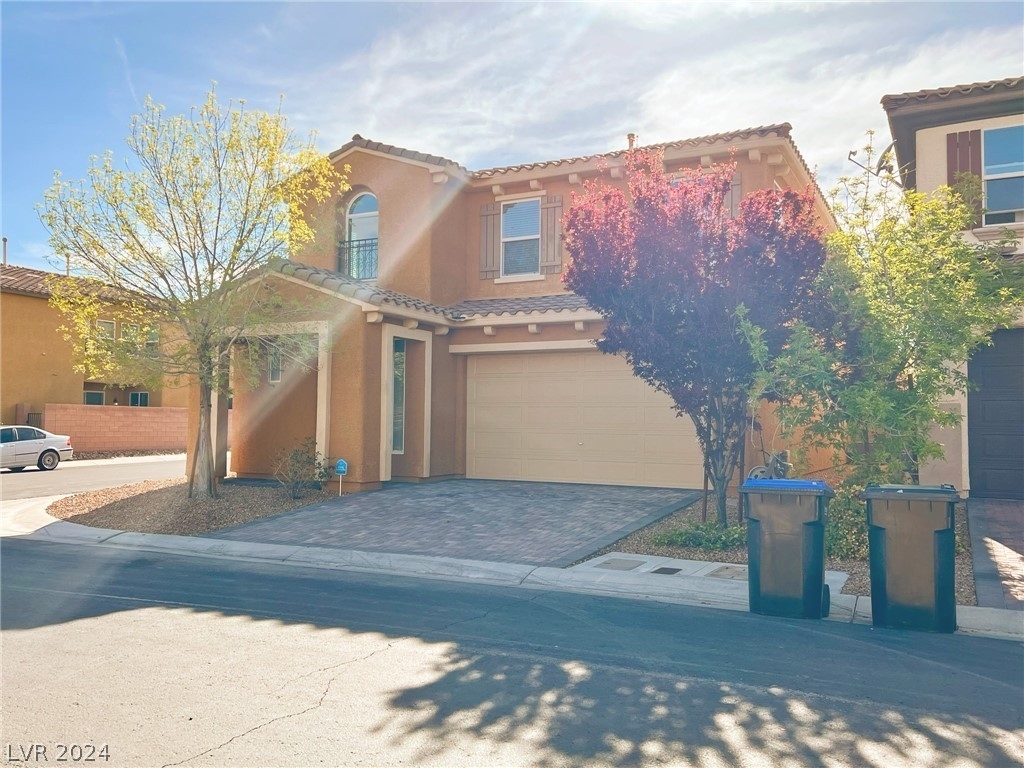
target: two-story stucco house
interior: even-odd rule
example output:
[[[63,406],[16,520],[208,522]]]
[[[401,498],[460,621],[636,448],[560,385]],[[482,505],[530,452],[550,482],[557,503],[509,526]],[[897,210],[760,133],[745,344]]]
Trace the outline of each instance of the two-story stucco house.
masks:
[[[74,369],[75,359],[71,344],[65,340],[60,328],[66,321],[50,303],[50,279],[64,277],[60,274],[4,263],[0,268],[0,424],[31,424],[54,432],[71,435],[77,452],[144,449],[183,450],[187,431],[186,405],[189,393],[186,386],[128,387],[97,379],[89,379]],[[97,320],[97,329],[119,339],[122,327],[116,302],[110,302],[109,313]]]
[[[600,175],[610,184],[623,184],[624,151],[474,171],[447,159],[355,137],[330,156],[338,167],[347,166],[351,190],[316,213],[317,243],[273,277],[278,291],[310,303],[309,321],[265,332],[317,334],[319,352],[313,365],[284,361],[270,349],[260,385],[233,393],[231,470],[244,477],[272,474],[274,453],[312,435],[324,456],[349,462],[345,488],[371,489],[386,481],[457,477],[699,488],[703,481],[702,457],[689,419],[677,417],[668,399],[637,378],[622,359],[597,352],[593,342],[602,332],[601,318],[561,284],[566,262],[560,231],[562,216],[582,182]],[[668,171],[735,159],[732,205],[744,194],[763,188],[806,188],[814,180],[790,136],[791,126],[783,124],[660,144]],[[820,217],[831,221],[819,193]],[[218,425],[224,425],[224,403],[219,403]]]
[[[1002,80],[885,96],[881,102],[888,116],[904,186],[928,193],[945,184],[954,185],[963,171],[980,177],[983,187],[983,217],[963,236],[976,242],[994,242],[1010,231],[1016,239],[1016,246],[1004,254],[1007,259],[1024,260],[1024,76]],[[946,407],[964,416],[961,428],[942,431],[939,438],[945,447],[945,461],[928,464],[921,471],[921,483],[948,482],[978,498],[1024,498],[1024,314],[1012,328],[995,330],[992,346],[980,349],[969,363],[967,373],[973,387],[967,396],[947,402]]]

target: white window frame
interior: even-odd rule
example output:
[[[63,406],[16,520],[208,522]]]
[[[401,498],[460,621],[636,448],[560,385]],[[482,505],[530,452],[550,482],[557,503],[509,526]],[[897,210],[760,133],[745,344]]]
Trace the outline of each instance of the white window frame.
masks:
[[[347,268],[348,276],[354,279],[372,281],[379,275],[380,260],[379,249],[380,221],[380,198],[375,194],[368,191],[361,191],[352,198],[345,208],[344,235],[345,242],[350,244],[359,241],[373,240],[377,243],[375,256],[376,260],[372,269],[373,276],[367,277],[361,276],[360,270],[353,270],[351,250],[349,254],[349,263]],[[371,238],[353,238],[353,227],[360,221],[366,221],[372,219],[376,220],[375,237]],[[353,209],[360,200],[367,197],[372,198],[376,205],[376,210],[359,213],[352,213]]]
[[[282,379],[282,357],[280,348],[272,343],[268,350],[268,382],[273,383],[280,383]]]
[[[116,339],[116,321],[111,320],[97,319],[96,322],[96,327],[101,338],[112,340]],[[109,328],[109,332],[104,330]]]
[[[404,449],[406,440],[407,386],[408,366],[408,340],[401,337],[395,337],[392,343],[392,353],[393,357],[392,374],[393,383],[392,396],[392,454],[399,455],[404,455]],[[400,382],[397,373],[397,361],[399,353],[401,355],[403,375]],[[399,385],[401,389],[401,411],[400,415],[395,405],[399,398]],[[401,445],[396,445],[394,439],[396,432],[400,432],[401,440]],[[399,342],[403,343],[400,353],[397,348]]]
[[[986,169],[985,147],[986,143],[986,135],[996,131],[1020,128],[1016,124],[985,129],[982,130],[982,158],[981,163],[982,183],[984,204],[987,210],[989,201],[988,188],[988,181],[993,180],[1016,178],[1024,176],[1024,170],[998,174],[987,174]],[[1024,207],[1009,210],[985,211],[983,225],[988,226],[1003,226],[1024,220]],[[1007,214],[1008,213],[1014,214],[1013,222],[997,222],[989,224],[988,219],[989,215]]]
[[[541,235],[543,202],[541,197],[531,196],[531,197],[502,201],[499,222],[500,246],[500,262],[501,275],[499,279],[517,278],[526,279],[541,275]],[[525,203],[535,201],[537,205],[537,235],[505,237],[503,223],[507,206]],[[534,272],[525,272],[507,273],[505,267],[505,245],[509,242],[522,242],[534,239],[537,243],[537,266]]]

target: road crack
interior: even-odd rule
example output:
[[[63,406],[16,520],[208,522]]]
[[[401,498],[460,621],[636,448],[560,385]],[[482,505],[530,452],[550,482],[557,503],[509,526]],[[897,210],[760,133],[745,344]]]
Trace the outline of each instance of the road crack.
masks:
[[[161,768],[171,768],[187,764],[204,756],[212,754],[270,725],[307,714],[321,707],[338,676],[334,675],[327,682],[321,694],[315,703],[301,710],[277,716],[256,725],[215,746],[176,762],[164,764]],[[291,684],[306,677],[341,668],[353,664],[368,660],[376,655],[390,650],[396,643],[388,642],[384,648],[378,648],[363,656],[328,666],[294,678],[278,689],[275,693],[279,692]]]

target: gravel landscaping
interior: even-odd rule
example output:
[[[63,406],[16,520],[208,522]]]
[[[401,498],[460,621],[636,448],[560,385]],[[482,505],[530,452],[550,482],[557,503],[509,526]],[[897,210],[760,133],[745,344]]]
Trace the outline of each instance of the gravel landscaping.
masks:
[[[188,500],[185,480],[174,479],[146,482],[74,495],[54,502],[47,510],[53,517],[93,527],[140,532],[195,536],[319,502],[335,496],[331,491],[308,491],[302,499],[294,499],[279,485],[247,485],[228,482],[219,487],[219,498],[211,501]],[[613,551],[683,559],[743,564],[746,560],[746,548],[721,551],[710,551],[689,547],[666,546],[654,542],[657,536],[677,529],[687,522],[700,520],[702,504],[698,503],[650,525],[594,553],[591,557]],[[965,506],[960,504],[956,514],[957,539],[962,548],[956,558],[955,576],[957,604],[976,605],[976,600]],[[869,569],[866,561],[829,559],[826,569],[849,573],[849,579],[843,590],[843,594],[870,595]],[[730,521],[737,518],[737,500],[730,499]]]

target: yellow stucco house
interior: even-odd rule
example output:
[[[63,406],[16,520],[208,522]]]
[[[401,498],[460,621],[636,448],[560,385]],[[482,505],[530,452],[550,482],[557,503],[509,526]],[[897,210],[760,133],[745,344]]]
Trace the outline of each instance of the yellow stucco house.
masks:
[[[274,275],[278,290],[311,303],[309,321],[262,332],[316,334],[319,352],[309,366],[283,361],[271,352],[259,386],[234,393],[231,423],[231,469],[241,477],[272,475],[274,453],[312,435],[324,456],[348,461],[345,489],[373,489],[390,480],[412,481],[453,477],[699,488],[703,482],[703,461],[689,418],[677,418],[668,398],[635,377],[623,359],[598,352],[593,345],[604,329],[599,315],[561,284],[566,259],[561,242],[561,220],[574,191],[600,173],[610,184],[622,183],[625,150],[595,155],[473,171],[445,158],[355,137],[330,156],[337,167],[348,166],[351,190],[315,213],[317,243]],[[732,204],[745,194],[762,188],[804,189],[814,179],[792,139],[789,123],[659,144],[668,171],[736,159]],[[218,402],[215,441],[223,453],[226,403]],[[818,192],[819,216],[831,222],[826,204]]]
[[[87,379],[74,370],[73,349],[58,329],[64,323],[61,314],[50,305],[49,279],[63,275],[4,263],[0,268],[0,424],[31,424],[56,433],[71,435],[76,451],[107,451],[141,449],[182,450],[185,446],[187,420],[184,408],[188,398],[188,387],[163,387],[153,390],[141,387],[119,387],[103,381]],[[121,330],[116,307],[112,305],[109,316],[99,320],[102,330],[117,337]]]
[[[995,242],[1010,232],[1016,244],[1003,254],[1006,259],[1024,261],[1024,76],[1002,80],[885,96],[882,100],[895,142],[895,151],[904,186],[928,193],[945,184],[954,185],[960,172],[971,172],[982,179],[985,211],[975,227],[963,236],[975,242]],[[967,396],[949,400],[944,407],[964,416],[960,427],[939,432],[938,437],[945,448],[945,461],[928,463],[920,471],[921,483],[949,483],[977,498],[1024,498],[1024,313],[1012,327],[995,331],[992,346],[980,349],[968,364],[967,373],[973,387]]]

